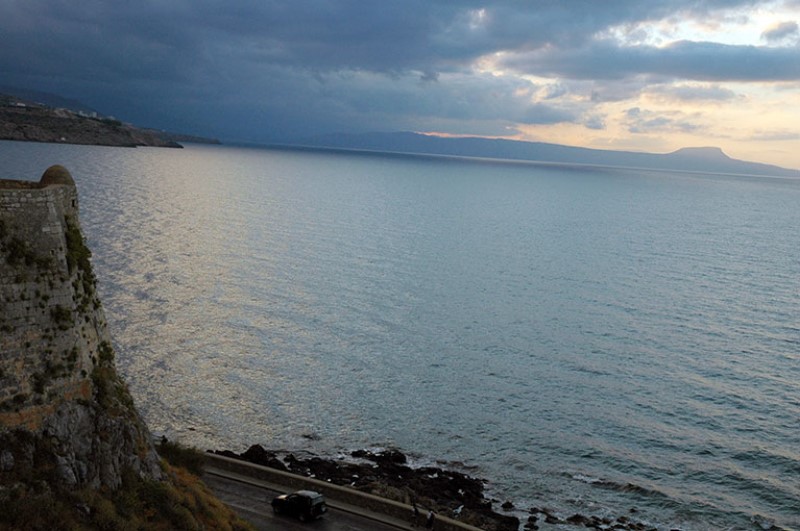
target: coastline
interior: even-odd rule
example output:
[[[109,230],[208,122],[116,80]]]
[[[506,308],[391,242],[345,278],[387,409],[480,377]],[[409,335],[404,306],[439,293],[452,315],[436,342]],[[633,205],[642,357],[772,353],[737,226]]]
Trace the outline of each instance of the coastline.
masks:
[[[165,138],[151,130],[145,130],[113,119],[86,117],[64,109],[51,109],[42,107],[26,106],[20,107],[0,106],[0,140],[122,147],[137,147],[141,146],[179,148],[184,147],[175,141]]]
[[[438,466],[413,466],[407,456],[397,449],[367,450],[356,450],[347,455],[323,457],[305,451],[299,452],[267,450],[255,443],[242,453],[225,450],[208,450],[213,454],[229,457],[299,475],[325,481],[410,505],[415,504],[423,511],[432,510],[440,514],[488,531],[516,531],[520,529],[534,531],[553,526],[583,528],[599,530],[642,531],[659,531],[654,525],[636,519],[636,509],[630,509],[627,514],[620,514],[615,517],[603,517],[579,513],[564,515],[550,508],[535,506],[527,508],[518,507],[511,501],[501,501],[488,497],[485,491],[487,480],[470,476],[461,472]]]

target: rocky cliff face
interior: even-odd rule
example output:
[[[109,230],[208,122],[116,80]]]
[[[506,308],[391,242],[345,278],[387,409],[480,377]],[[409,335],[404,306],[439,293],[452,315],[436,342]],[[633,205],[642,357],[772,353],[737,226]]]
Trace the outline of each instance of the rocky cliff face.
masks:
[[[163,475],[146,426],[135,409],[127,388],[115,371],[114,354],[102,307],[95,291],[95,279],[78,220],[78,194],[73,180],[64,168],[55,166],[47,170],[38,184],[0,180],[0,486],[38,478],[63,486],[118,488],[124,473],[134,472],[140,478],[159,479]]]

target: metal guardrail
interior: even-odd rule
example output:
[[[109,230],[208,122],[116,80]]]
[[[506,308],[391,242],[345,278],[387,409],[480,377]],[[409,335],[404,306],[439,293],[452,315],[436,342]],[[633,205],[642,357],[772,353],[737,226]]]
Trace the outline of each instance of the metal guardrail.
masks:
[[[346,487],[337,485],[316,479],[306,477],[240,460],[214,454],[204,453],[207,464],[211,467],[235,473],[285,487],[289,490],[298,490],[307,489],[319,492],[329,499],[354,506],[367,511],[388,516],[410,524],[412,507],[403,503],[383,498]],[[478,528],[443,516],[437,515],[435,525],[436,531],[482,531]],[[420,519],[424,521],[424,511]]]

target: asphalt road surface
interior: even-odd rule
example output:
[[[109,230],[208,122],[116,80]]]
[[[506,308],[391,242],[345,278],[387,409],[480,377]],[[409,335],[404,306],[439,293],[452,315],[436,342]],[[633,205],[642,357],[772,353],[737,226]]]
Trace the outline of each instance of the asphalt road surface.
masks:
[[[241,517],[248,520],[258,531],[398,531],[397,527],[387,525],[365,518],[331,508],[323,518],[312,522],[304,523],[284,515],[274,515],[270,503],[271,499],[281,493],[219,476],[207,472],[202,479],[220,500],[229,506]]]

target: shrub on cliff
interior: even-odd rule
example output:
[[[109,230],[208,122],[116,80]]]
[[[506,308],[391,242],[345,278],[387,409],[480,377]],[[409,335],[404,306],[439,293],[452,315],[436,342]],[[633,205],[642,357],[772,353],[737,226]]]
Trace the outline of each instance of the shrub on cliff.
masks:
[[[212,529],[230,531],[252,531],[252,527],[238,517],[226,506],[212,495],[206,486],[195,476],[182,469],[165,465],[165,471],[170,481],[164,482],[140,478],[130,470],[124,473],[122,487],[116,491],[85,489],[77,490],[55,489],[44,483],[35,486],[21,484],[0,490],[0,529],[24,531],[69,529],[74,530],[171,530],[175,529],[188,530]]]
[[[187,447],[171,441],[163,440],[157,446],[157,451],[160,456],[174,466],[184,468],[191,473],[198,475],[202,474],[205,460],[202,452],[194,448]]]

